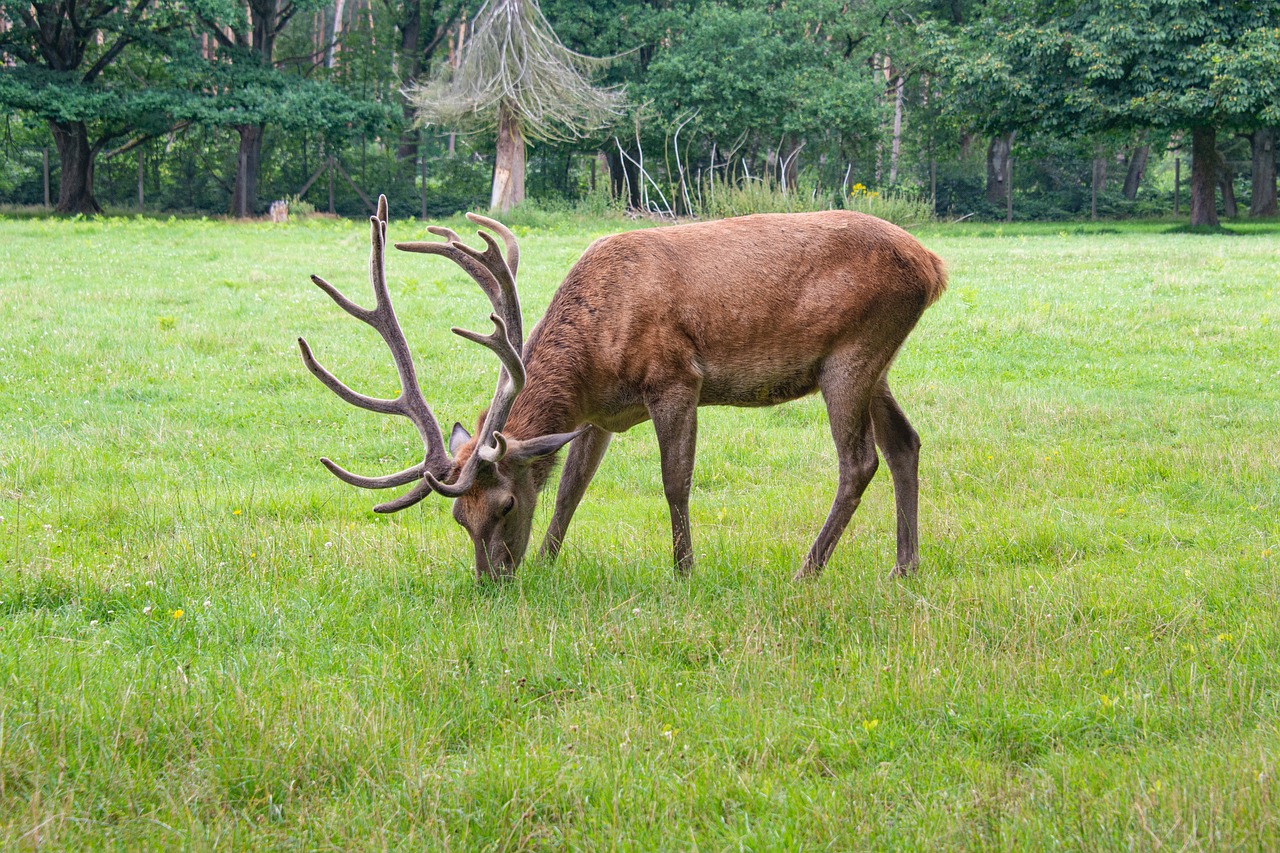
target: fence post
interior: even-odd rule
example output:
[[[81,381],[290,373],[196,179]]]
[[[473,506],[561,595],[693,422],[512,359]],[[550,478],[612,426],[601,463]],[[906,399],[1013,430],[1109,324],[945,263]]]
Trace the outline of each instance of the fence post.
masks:
[[[1174,212],[1175,216],[1179,215],[1180,178],[1180,157],[1175,157],[1175,180],[1174,203]]]
[[[144,154],[143,147],[139,145],[137,159],[137,188],[138,208],[140,212],[144,209]]]
[[[1013,219],[1012,188],[1012,165],[1013,159],[1011,153],[1006,160],[1006,201],[1007,205],[1006,214],[1006,222],[1012,223]]]
[[[421,220],[426,221],[427,217],[427,163],[426,136],[424,131],[419,130],[418,148],[420,160],[421,184],[420,194],[421,206]]]
[[[930,174],[931,202],[932,212],[935,217],[937,216],[937,187],[936,164],[936,158],[931,157],[930,164]]]
[[[1091,220],[1097,220],[1097,206],[1099,175],[1099,158],[1095,155],[1092,161],[1091,186]]]
[[[51,207],[50,184],[49,149],[46,145],[42,150],[43,156],[43,184],[44,206],[47,210]]]
[[[328,160],[328,214],[335,214],[334,187],[334,159],[331,155]]]

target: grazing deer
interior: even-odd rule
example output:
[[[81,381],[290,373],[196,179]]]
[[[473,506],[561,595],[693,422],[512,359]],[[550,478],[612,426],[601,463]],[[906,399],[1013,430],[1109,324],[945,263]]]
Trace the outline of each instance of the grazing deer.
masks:
[[[448,228],[427,229],[446,240],[395,244],[400,250],[445,256],[470,274],[492,303],[494,332],[451,331],[492,351],[502,363],[495,395],[473,436],[455,422],[446,450],[441,431],[420,390],[410,352],[391,303],[385,278],[386,198],[380,196],[377,215],[371,218],[373,309],[361,308],[317,275],[311,279],[344,310],[376,329],[391,350],[402,388],[395,400],[375,399],[355,392],[317,363],[304,339],[298,342],[309,371],[345,401],[377,413],[404,415],[415,425],[425,446],[424,461],[393,475],[365,478],[324,459],[320,460],[338,479],[373,490],[417,483],[407,493],[374,508],[387,514],[409,507],[433,492],[455,499],[452,513],[474,542],[478,578],[512,577],[528,545],[537,495],[549,478],[557,451],[572,441],[541,553],[553,559],[613,434],[652,419],[660,449],[662,481],[670,509],[675,567],[683,575],[694,565],[688,506],[694,459],[699,405],[766,406],[822,391],[840,464],[833,508],[796,577],[816,576],[825,565],[876,469],[878,444],[892,474],[897,508],[897,575],[918,566],[917,518],[919,438],[891,393],[886,378],[890,363],[926,308],[940,297],[947,283],[943,263],[905,231],[882,220],[853,212],[763,215],[621,233],[593,242],[567,276],[526,343],[516,287],[519,252],[514,234],[496,221],[471,213],[467,218],[500,236],[507,253],[483,230],[484,252],[468,246]]]

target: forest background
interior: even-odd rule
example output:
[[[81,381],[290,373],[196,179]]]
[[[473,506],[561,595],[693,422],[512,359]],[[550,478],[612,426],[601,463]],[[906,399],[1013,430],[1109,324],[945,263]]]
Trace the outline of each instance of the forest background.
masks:
[[[1051,219],[1188,214],[1192,225],[1216,225],[1219,215],[1276,216],[1276,130],[1280,117],[1280,3],[1174,0],[545,0],[537,17],[573,53],[604,60],[580,63],[597,86],[625,98],[610,119],[529,142],[525,180],[534,206],[629,209],[664,215],[721,215],[767,208],[803,209],[907,199],[901,210],[869,206],[900,220],[920,212],[947,218]],[[485,14],[539,9],[529,0],[305,0],[0,0],[0,105],[7,109],[0,153],[0,204],[75,213],[143,211],[261,216],[274,200],[289,200],[294,211],[362,215],[379,192],[388,193],[396,215],[438,216],[485,206],[494,177],[495,135],[482,123],[424,124],[408,94],[419,84],[450,79]],[[758,191],[739,208],[715,201],[745,187]]]

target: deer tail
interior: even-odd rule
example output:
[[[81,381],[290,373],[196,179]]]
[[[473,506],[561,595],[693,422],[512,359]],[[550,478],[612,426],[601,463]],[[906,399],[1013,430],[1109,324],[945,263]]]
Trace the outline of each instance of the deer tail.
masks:
[[[947,285],[947,272],[945,264],[941,258],[929,251],[929,268],[926,272],[926,307],[930,306],[940,298],[946,289]]]

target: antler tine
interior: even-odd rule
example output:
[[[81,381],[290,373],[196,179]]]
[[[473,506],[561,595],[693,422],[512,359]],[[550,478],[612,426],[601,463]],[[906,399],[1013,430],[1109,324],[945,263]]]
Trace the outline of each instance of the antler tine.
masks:
[[[430,230],[434,233],[449,232],[441,235],[449,238],[449,242],[423,241],[395,243],[396,248],[408,252],[439,255],[450,259],[464,270],[480,287],[495,308],[502,292],[498,282],[490,270],[458,248],[463,245],[454,232],[444,228],[437,229],[433,226]]]
[[[438,481],[434,475],[428,470],[424,470],[424,478],[408,492],[395,499],[375,506],[373,511],[383,514],[393,513],[409,507],[421,501],[433,491]]]
[[[520,254],[517,239],[513,232],[503,224],[497,221],[479,214],[468,212],[466,217],[474,223],[490,229],[501,237],[507,250],[506,262],[509,267],[513,277],[518,274],[518,269]]]
[[[305,340],[298,338],[304,363],[312,374],[345,402],[383,414],[395,414],[407,417],[416,427],[424,444],[425,454],[423,461],[399,472],[381,477],[366,477],[349,472],[327,459],[321,461],[339,479],[362,488],[377,489],[403,485],[421,479],[428,471],[442,474],[451,468],[452,463],[445,448],[439,427],[418,383],[411,353],[395,313],[387,287],[385,271],[385,253],[388,207],[385,195],[379,197],[376,215],[370,218],[371,239],[370,278],[376,301],[375,309],[366,309],[349,300],[332,285],[317,276],[312,276],[312,281],[346,311],[376,330],[390,349],[401,385],[399,396],[389,400],[370,397],[352,390],[316,361]],[[415,504],[431,491],[425,480],[408,493],[379,507],[380,511],[391,512]]]
[[[367,323],[372,319],[373,312],[358,305],[350,300],[331,284],[319,276],[314,274],[310,276],[313,283],[326,293],[337,304],[348,313]]]
[[[328,458],[322,457],[320,461],[326,468],[338,478],[352,485],[367,489],[381,489],[404,485],[422,478],[424,466],[422,462],[394,474],[378,477],[365,477],[346,470]]]
[[[525,370],[519,354],[510,340],[506,323],[496,314],[490,314],[490,320],[495,324],[495,331],[489,335],[485,335],[457,327],[452,327],[451,331],[457,335],[487,348],[495,353],[505,368],[517,392],[524,387],[525,379]]]
[[[486,244],[486,250],[481,252],[463,243],[456,243],[456,248],[484,266],[497,284],[498,293],[489,297],[494,309],[504,317],[512,345],[519,351],[523,350],[522,314],[515,282],[515,275],[504,258],[495,241],[489,234],[478,230],[478,234]]]
[[[442,483],[430,472],[425,472],[423,482],[428,484],[432,490],[446,497],[456,498],[461,496],[471,489],[476,479],[477,465],[466,465],[454,482],[449,484]]]
[[[518,352],[523,351],[523,336],[522,317],[516,285],[519,251],[515,235],[498,221],[469,212],[466,216],[473,222],[494,231],[503,239],[507,252],[505,259],[492,236],[484,231],[477,232],[486,244],[486,250],[480,251],[469,246],[451,229],[441,226],[428,226],[428,232],[444,237],[447,242],[442,243],[431,241],[397,243],[396,247],[402,251],[436,254],[448,257],[464,269],[479,285],[489,299],[494,310],[504,318],[512,344]]]
[[[299,337],[298,341],[304,363],[308,370],[327,387],[343,400],[355,406],[382,414],[403,414],[398,401],[370,397],[356,392],[318,363],[305,339]]]
[[[461,239],[455,231],[444,226],[433,226],[427,228],[428,232],[436,235],[445,237],[448,242],[461,242]]]

